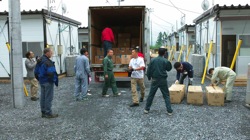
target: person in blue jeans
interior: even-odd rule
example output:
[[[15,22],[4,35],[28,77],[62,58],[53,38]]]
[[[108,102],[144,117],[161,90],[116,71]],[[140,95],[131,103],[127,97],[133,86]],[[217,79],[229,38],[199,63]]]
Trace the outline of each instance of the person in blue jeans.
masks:
[[[107,55],[107,51],[111,49],[112,49],[113,44],[115,44],[115,40],[113,32],[111,28],[107,27],[103,29],[102,33],[101,40],[103,44],[104,50],[104,57],[108,56]]]
[[[164,53],[165,55],[166,49],[164,48],[159,48],[159,52],[158,50],[159,56],[157,57],[152,59],[150,63],[148,68],[147,73],[148,80],[152,80],[149,94],[146,102],[146,106],[144,112],[146,114],[148,114],[153,100],[158,89],[159,87],[161,91],[166,104],[167,112],[168,115],[172,115],[173,109],[172,111],[170,100],[168,86],[167,80],[167,76],[168,76],[166,71],[170,71],[172,69],[172,65],[171,64],[168,60],[164,58]]]
[[[35,68],[35,76],[36,78],[39,82],[41,88],[40,103],[42,115],[42,118],[54,118],[58,117],[58,114],[53,114],[51,109],[52,105],[52,102],[54,94],[54,83],[57,87],[58,85],[58,75],[53,61],[50,60],[53,54],[53,51],[49,48],[45,48],[43,52],[44,54],[43,56],[37,59],[37,64]]]

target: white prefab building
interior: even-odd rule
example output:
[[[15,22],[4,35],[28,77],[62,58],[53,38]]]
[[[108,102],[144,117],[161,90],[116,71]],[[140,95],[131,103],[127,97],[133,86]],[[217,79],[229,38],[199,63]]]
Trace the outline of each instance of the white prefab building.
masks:
[[[186,56],[188,53],[188,48],[191,46],[189,45],[193,46],[195,43],[195,25],[186,25],[188,24],[185,25],[181,28],[178,30],[179,38],[179,47],[180,49],[183,45],[184,47],[181,61],[186,61]],[[191,55],[194,51],[193,47],[192,47],[191,47],[188,59],[189,62],[191,62]]]
[[[213,41],[213,49],[210,58],[209,62],[208,69],[212,67],[225,66],[230,67],[239,39],[243,40],[234,68],[234,69],[238,76],[247,76],[247,67],[250,62],[250,14],[249,16],[250,10],[250,5],[240,6],[242,5],[236,6],[222,6],[216,5],[205,12],[194,20],[196,31],[196,52],[207,57],[208,53],[208,47],[211,40]]]
[[[72,19],[66,17],[43,9],[44,10],[26,11],[21,11],[21,31],[23,60],[23,64],[25,60],[25,55],[27,51],[33,51],[36,56],[42,56],[44,47],[50,47],[53,49],[54,53],[52,60],[55,61],[55,64],[58,74],[66,73],[65,58],[70,55],[73,55],[79,52],[78,41],[78,27],[81,23]],[[6,12],[0,12],[0,44],[1,48],[0,55],[0,78],[6,78],[10,72],[9,52],[6,46],[6,42],[9,42],[9,37],[8,21],[7,17],[8,13]],[[23,76],[26,77],[26,72],[25,65],[23,65],[23,72]]]

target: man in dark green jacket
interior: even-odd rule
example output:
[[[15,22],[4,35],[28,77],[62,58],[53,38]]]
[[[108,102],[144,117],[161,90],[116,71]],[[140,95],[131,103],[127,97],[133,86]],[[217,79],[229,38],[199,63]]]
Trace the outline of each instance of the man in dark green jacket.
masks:
[[[113,49],[112,51],[111,49],[107,51],[107,55],[103,60],[103,66],[105,79],[103,88],[102,92],[102,96],[105,97],[109,97],[109,95],[107,93],[109,87],[111,86],[114,96],[120,96],[121,94],[122,93],[118,93],[115,79],[114,77],[113,68],[114,67],[112,59],[113,53]]]
[[[148,80],[152,80],[150,91],[150,92],[147,99],[146,106],[144,112],[146,114],[148,113],[152,104],[152,102],[156,93],[156,92],[159,87],[161,91],[166,104],[167,112],[168,115],[172,115],[173,110],[172,110],[170,101],[169,92],[167,81],[167,72],[165,71],[169,71],[172,69],[172,65],[171,64],[168,60],[164,58],[164,53],[165,55],[166,49],[164,48],[159,48],[159,56],[155,58],[152,59],[149,65],[147,73]]]

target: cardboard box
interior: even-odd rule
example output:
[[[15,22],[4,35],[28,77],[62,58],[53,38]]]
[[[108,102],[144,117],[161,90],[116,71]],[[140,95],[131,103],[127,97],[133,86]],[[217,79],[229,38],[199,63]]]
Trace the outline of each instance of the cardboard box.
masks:
[[[131,38],[131,34],[129,33],[118,33],[118,42],[120,38],[121,39],[130,39]]]
[[[126,51],[125,51],[127,55],[131,55],[132,53],[132,49],[134,48],[125,48]]]
[[[102,56],[95,56],[95,64],[102,64],[103,60],[104,57]]]
[[[131,55],[121,55],[121,64],[129,64],[131,57]]]
[[[96,47],[95,49],[96,51],[96,55],[100,56],[98,55],[104,55],[104,48],[100,48]]]
[[[116,56],[114,55],[113,54],[112,59],[113,63],[116,63]]]
[[[224,106],[224,99],[225,95],[222,89],[223,88],[221,88],[217,86],[207,86],[206,89],[206,93],[207,101],[208,105],[215,106]]]
[[[121,55],[116,55],[116,64],[121,64]]]
[[[134,47],[139,46],[140,42],[139,43],[139,38],[132,38],[131,41],[131,48],[136,48]]]
[[[203,94],[202,87],[200,86],[189,86],[188,88],[187,99],[187,103],[189,104],[202,105],[203,103]]]
[[[185,85],[181,84],[174,84],[169,88],[170,96],[170,102],[173,103],[177,103],[177,104],[181,103],[182,99],[183,100],[185,92]]]
[[[130,46],[130,39],[128,38],[124,39],[120,38],[122,39],[118,39],[118,47],[121,48],[129,48]]]
[[[116,50],[115,55],[126,55],[126,48],[117,48],[116,47],[115,52]]]

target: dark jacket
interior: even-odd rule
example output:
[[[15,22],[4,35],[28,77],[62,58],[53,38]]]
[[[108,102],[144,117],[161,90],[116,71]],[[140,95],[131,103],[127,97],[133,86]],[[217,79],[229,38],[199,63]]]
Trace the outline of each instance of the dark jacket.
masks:
[[[181,62],[182,66],[183,64],[183,69],[181,70],[177,70],[177,72],[176,79],[179,80],[180,78],[180,73],[188,72],[186,73],[188,74],[192,72],[193,72],[193,67],[190,63],[186,62]]]
[[[170,71],[172,68],[172,66],[170,62],[162,56],[158,56],[158,57],[152,59],[149,65],[147,72],[147,76],[150,81],[151,78],[158,79],[163,78],[167,78],[167,71]]]
[[[42,57],[37,60],[37,64],[35,70],[35,76],[37,80],[38,80],[40,84],[49,83],[55,83],[56,86],[58,86],[58,75],[55,68],[54,62],[49,59],[46,55],[43,55]]]

